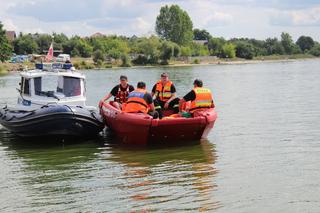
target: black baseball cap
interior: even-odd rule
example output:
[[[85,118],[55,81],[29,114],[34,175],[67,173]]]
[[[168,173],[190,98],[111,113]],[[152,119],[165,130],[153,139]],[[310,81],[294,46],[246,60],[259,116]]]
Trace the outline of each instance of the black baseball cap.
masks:
[[[161,77],[168,77],[168,74],[164,72],[164,73],[161,74]]]
[[[128,80],[127,76],[123,75],[121,75],[120,78],[120,80]]]
[[[197,87],[202,87],[203,85],[203,84],[202,80],[198,79],[195,79],[194,81],[194,85],[199,86]]]

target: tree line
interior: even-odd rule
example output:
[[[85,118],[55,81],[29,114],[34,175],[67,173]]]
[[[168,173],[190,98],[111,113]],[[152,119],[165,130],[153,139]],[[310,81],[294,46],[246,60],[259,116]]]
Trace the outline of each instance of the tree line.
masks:
[[[48,49],[53,39],[55,50],[60,50],[64,53],[69,54],[73,57],[92,57],[96,63],[100,63],[109,58],[122,61],[124,65],[137,64],[167,64],[170,59],[179,57],[202,56],[215,56],[221,58],[237,58],[252,59],[259,56],[280,55],[305,54],[311,54],[315,56],[320,56],[320,44],[308,36],[301,36],[294,42],[291,36],[287,33],[283,32],[280,38],[268,38],[264,40],[260,40],[248,38],[234,38],[227,40],[221,37],[214,37],[209,32],[204,29],[193,29],[193,23],[187,12],[182,10],[177,4],[170,6],[165,6],[160,9],[160,13],[157,17],[155,30],[157,34],[149,37],[129,37],[113,35],[107,36],[85,37],[74,36],[70,38],[63,33],[43,34],[24,34],[20,33],[16,39],[10,43],[6,38],[3,26],[0,21],[0,61],[6,61],[13,53],[20,54],[44,54]]]

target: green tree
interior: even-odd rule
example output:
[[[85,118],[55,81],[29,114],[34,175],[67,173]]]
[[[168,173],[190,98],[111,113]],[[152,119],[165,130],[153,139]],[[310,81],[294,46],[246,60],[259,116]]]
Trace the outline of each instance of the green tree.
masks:
[[[287,54],[292,54],[294,51],[294,44],[292,38],[288,33],[282,32],[281,37],[281,43],[284,49],[284,52]]]
[[[93,54],[93,60],[96,64],[98,60],[102,61],[106,60],[105,59],[104,53],[100,50],[96,50]]]
[[[315,44],[314,40],[311,37],[307,36],[300,36],[296,42],[296,44],[300,47],[303,52],[307,51],[305,50],[310,50]]]
[[[271,55],[276,54],[281,55],[285,53],[284,49],[282,45],[278,40],[277,38],[267,38],[265,42],[265,46],[267,53],[267,55]]]
[[[78,51],[81,57],[90,57],[92,55],[93,49],[91,45],[85,40],[83,39],[79,39],[75,47]]]
[[[49,48],[52,41],[52,36],[48,34],[41,34],[35,33],[37,34],[33,34],[35,35],[33,36],[38,46],[38,53],[42,54],[46,52]],[[56,49],[55,45],[53,48]]]
[[[85,39],[83,39],[78,36],[75,36],[65,43],[62,44],[62,47],[64,52],[69,54],[74,57],[74,56],[89,57],[92,55],[93,49],[89,42]]]
[[[192,51],[190,47],[188,46],[181,46],[181,54],[180,55],[184,57],[188,57],[192,55]]]
[[[210,54],[216,56],[221,57],[223,49],[222,48],[223,46],[226,42],[227,41],[223,38],[210,38],[208,44],[208,48],[210,52]]]
[[[208,47],[202,44],[193,43],[189,46],[191,47],[192,55],[193,56],[208,56],[209,54],[209,52]]]
[[[182,10],[178,5],[171,5],[169,8],[166,4],[166,6],[160,8],[160,13],[157,17],[156,21],[156,25],[155,29],[158,35],[162,38],[176,43],[180,45],[182,45],[187,44],[191,42],[193,38],[193,30],[192,32],[193,25],[191,20],[187,12]]]
[[[0,61],[3,62],[9,59],[12,54],[12,47],[7,38],[5,32],[6,32],[3,28],[3,26],[1,22],[0,23]]]
[[[79,36],[75,36],[73,37],[66,42],[62,44],[63,52],[71,55],[72,57],[76,56],[80,56],[80,55],[79,51],[75,49],[76,45],[77,45],[78,41],[80,38]]]
[[[253,45],[247,42],[243,41],[239,41],[235,43],[236,47],[236,56],[240,58],[251,59],[253,58],[255,54],[255,50]]]
[[[309,53],[315,56],[319,57],[320,55],[320,44],[316,44],[310,49]]]
[[[131,67],[131,61],[129,56],[127,55],[129,54],[122,54],[120,58],[121,58],[122,63],[121,66],[124,67]]]
[[[193,39],[196,40],[208,40],[208,42],[211,37],[212,39],[212,37],[209,32],[203,29],[203,30],[198,29],[194,29],[193,32]]]
[[[160,50],[161,51],[160,58],[161,59],[163,64],[168,64],[168,60],[172,59],[170,58],[172,57],[176,57],[180,55],[180,47],[175,43],[167,41],[163,41],[161,45]]]
[[[235,47],[236,48],[234,44],[230,43],[227,43],[223,45],[222,50],[222,56],[225,58],[234,58],[236,55],[236,51]]]
[[[53,48],[56,50],[59,50],[63,51],[63,44],[67,42],[69,39],[65,34],[61,33],[62,34],[53,33],[52,36],[53,36],[54,46]]]
[[[30,34],[26,34],[24,35],[21,33],[18,38],[13,41],[14,48],[14,52],[17,54],[30,54],[39,53],[38,50],[38,45],[33,37],[34,36]]]
[[[153,64],[157,64],[160,57],[161,52],[160,51],[161,44],[159,39],[157,37],[153,36],[149,37],[151,38],[145,38],[143,39],[138,43],[139,53],[143,54],[146,59],[147,59],[148,63]]]

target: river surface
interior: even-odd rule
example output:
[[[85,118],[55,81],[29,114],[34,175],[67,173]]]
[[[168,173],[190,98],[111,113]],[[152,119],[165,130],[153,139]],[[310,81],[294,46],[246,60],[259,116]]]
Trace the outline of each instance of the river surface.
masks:
[[[66,142],[50,142],[46,140],[27,140],[16,137],[0,126],[0,212],[169,212],[282,212],[320,212],[320,60],[301,61],[236,65],[221,65],[163,68],[138,68],[97,71],[89,70],[84,72],[87,77],[87,93],[88,105],[97,105],[98,101],[117,83],[120,75],[125,74],[134,85],[139,81],[146,81],[149,91],[162,72],[167,71],[176,86],[178,95],[182,96],[191,89],[193,80],[197,78],[203,79],[205,86],[212,90],[219,117],[213,130],[209,135],[208,139],[201,142],[191,142],[184,146],[164,146],[132,149],[119,145],[106,135],[94,140]],[[0,77],[0,103],[15,104],[19,77],[18,73]]]

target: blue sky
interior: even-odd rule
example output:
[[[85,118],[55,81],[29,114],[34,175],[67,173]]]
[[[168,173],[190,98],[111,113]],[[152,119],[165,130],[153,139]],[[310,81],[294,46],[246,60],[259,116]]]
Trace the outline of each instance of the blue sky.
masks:
[[[191,18],[195,28],[205,29],[210,32],[213,36],[222,36],[226,38],[241,37],[246,37],[262,39],[269,37],[279,37],[282,31],[290,33],[296,40],[301,34],[311,36],[316,40],[320,42],[320,0],[234,0],[180,0],[176,1],[158,0],[43,0],[0,0],[0,20],[4,25],[7,30],[14,30],[18,32],[45,33],[62,32],[70,36],[75,35],[88,36],[96,32],[100,32],[106,34],[119,34],[129,36],[135,35],[142,36],[148,36],[155,33],[154,28],[156,17],[159,13],[161,6],[175,4],[179,5],[182,9],[187,11]]]

